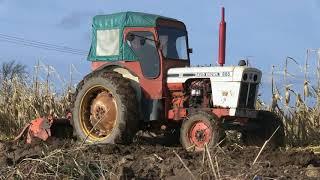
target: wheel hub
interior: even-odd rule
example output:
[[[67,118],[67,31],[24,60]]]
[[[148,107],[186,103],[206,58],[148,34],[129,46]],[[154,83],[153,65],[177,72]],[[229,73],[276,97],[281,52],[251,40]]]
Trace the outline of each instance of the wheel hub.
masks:
[[[198,130],[196,133],[196,138],[197,140],[202,142],[203,141],[204,141],[206,134],[205,135],[204,130]]]
[[[211,131],[211,127],[205,123],[201,121],[199,121],[195,123],[194,124],[190,130],[189,133],[189,138],[192,143],[193,144],[194,144],[196,148],[202,148],[207,144],[210,142],[212,134]]]
[[[99,106],[99,104],[96,108],[95,113],[94,111],[95,114],[94,115],[95,119],[100,120],[105,116],[106,112],[106,110],[104,106]]]
[[[116,121],[117,110],[115,101],[113,97],[109,92],[105,91],[101,92],[101,94],[100,92],[92,102],[90,110],[90,123],[94,131],[92,133],[97,136],[100,137],[104,137],[108,135],[112,130]]]

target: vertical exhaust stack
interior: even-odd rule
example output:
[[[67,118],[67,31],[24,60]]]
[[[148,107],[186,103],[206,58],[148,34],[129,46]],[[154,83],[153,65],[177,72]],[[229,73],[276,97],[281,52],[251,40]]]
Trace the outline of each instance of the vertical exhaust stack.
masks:
[[[225,63],[225,59],[226,43],[226,30],[225,13],[225,9],[226,8],[222,7],[222,14],[219,30],[219,53],[218,62],[220,66],[223,66]]]

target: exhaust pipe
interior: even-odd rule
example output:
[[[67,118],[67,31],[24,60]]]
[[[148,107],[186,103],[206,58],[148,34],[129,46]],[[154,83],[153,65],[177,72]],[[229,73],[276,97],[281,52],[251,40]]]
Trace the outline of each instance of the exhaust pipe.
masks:
[[[219,53],[218,62],[220,66],[223,66],[225,63],[225,59],[226,43],[226,30],[225,13],[225,9],[226,8],[222,7],[222,14],[219,30]]]

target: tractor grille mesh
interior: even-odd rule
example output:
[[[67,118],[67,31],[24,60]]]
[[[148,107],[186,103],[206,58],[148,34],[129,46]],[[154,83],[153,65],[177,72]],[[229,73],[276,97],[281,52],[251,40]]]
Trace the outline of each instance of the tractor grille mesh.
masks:
[[[256,83],[242,83],[240,89],[239,99],[238,106],[240,108],[247,108],[252,109],[256,108],[254,106],[255,102],[256,92],[258,84]]]

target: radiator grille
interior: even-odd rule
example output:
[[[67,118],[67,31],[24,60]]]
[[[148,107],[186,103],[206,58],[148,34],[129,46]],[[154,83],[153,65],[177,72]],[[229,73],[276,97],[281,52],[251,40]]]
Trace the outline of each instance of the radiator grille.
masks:
[[[245,108],[254,109],[256,93],[257,88],[258,84],[256,83],[242,83],[240,89],[239,99],[238,106],[240,108]]]

